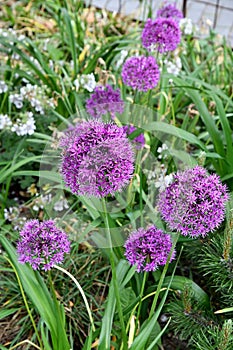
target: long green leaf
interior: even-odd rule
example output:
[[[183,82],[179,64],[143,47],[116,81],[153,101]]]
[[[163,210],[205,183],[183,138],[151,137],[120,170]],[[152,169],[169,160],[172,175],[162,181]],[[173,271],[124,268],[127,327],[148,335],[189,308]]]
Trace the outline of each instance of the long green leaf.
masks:
[[[110,344],[113,320],[115,312],[116,302],[114,286],[113,281],[111,281],[107,302],[103,318],[102,319],[102,325],[99,339],[99,343],[98,350],[110,350]],[[124,260],[120,260],[118,264],[116,269],[117,275],[117,282],[119,285],[119,290],[123,289],[130,279],[135,272],[135,268],[130,268],[130,265]]]
[[[142,128],[148,131],[154,131],[172,135],[187,141],[192,144],[195,144],[199,146],[202,150],[207,151],[207,150],[204,144],[194,135],[173,125],[167,123],[161,122],[155,122],[157,121],[147,124],[143,125]]]
[[[41,160],[41,156],[33,156],[21,160],[6,170],[2,170],[0,173],[0,183],[1,183],[8,177],[14,173],[14,171],[26,164],[30,162],[34,162],[39,160],[40,158]]]
[[[222,101],[220,99],[216,94],[211,94],[212,99],[216,102],[216,107],[218,114],[222,127],[226,145],[226,159],[228,163],[229,167],[229,172],[233,171],[233,145],[232,138],[233,130],[231,130],[230,125],[225,112]]]
[[[165,302],[172,282],[174,278],[174,276],[179,260],[180,255],[177,260],[171,276],[168,277],[169,279],[168,285],[166,290],[159,305],[156,310],[152,318],[145,321],[138,335],[134,340],[132,346],[131,344],[130,350],[144,350],[147,342],[154,327],[157,321]]]
[[[71,22],[72,22],[71,18],[69,14],[65,8],[62,8],[61,11],[62,16],[64,20],[65,26],[66,27],[61,29],[64,30],[64,28],[66,32],[71,53],[74,64],[74,76],[78,75],[77,74],[77,56],[76,49],[77,51],[75,38],[74,34]]]
[[[17,311],[19,310],[16,308],[10,308],[12,309],[0,310],[0,320],[3,319],[8,316],[16,312]]]
[[[15,250],[9,241],[2,235],[0,237],[0,241],[3,247],[7,253],[19,276],[24,289],[26,293],[38,311],[47,326],[50,330],[53,343],[57,350],[69,350],[70,348],[65,331],[63,324],[60,323],[60,315],[57,314],[57,309],[55,304],[45,284],[38,271],[34,271],[31,267],[26,264],[19,264]]]

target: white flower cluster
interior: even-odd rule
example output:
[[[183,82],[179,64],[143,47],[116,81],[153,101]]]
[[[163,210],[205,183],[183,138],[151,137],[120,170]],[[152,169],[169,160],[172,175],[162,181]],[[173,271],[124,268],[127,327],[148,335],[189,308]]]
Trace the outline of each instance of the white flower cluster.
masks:
[[[151,190],[150,191],[152,195],[154,188],[158,188],[160,192],[161,191],[163,190],[172,182],[173,178],[173,174],[166,175],[167,171],[167,168],[162,164],[161,164],[157,161],[156,161],[153,167],[154,170],[148,170],[144,169],[144,173],[146,174],[147,178],[148,185],[151,186]]]
[[[17,109],[21,109],[23,106],[23,96],[19,95],[21,94],[14,93],[16,94],[10,94],[9,99],[11,103],[15,105]]]
[[[32,209],[35,211],[39,211],[39,209],[43,209],[45,206],[45,205],[50,203],[52,199],[52,194],[40,195],[40,196],[37,194],[38,197],[33,201],[33,204]]]
[[[4,82],[6,81],[0,81],[0,94],[4,93],[8,91],[8,87],[6,83]]]
[[[55,211],[63,211],[64,209],[68,209],[69,207],[67,200],[61,196],[59,200],[58,201],[54,203],[54,207],[53,207]]]
[[[39,211],[39,209],[44,209],[47,204],[51,204],[53,202],[53,198],[51,193],[49,193],[45,195],[40,195],[36,194],[36,198],[33,200],[33,204],[32,209],[35,211]],[[60,196],[59,200],[57,201],[53,204],[53,208],[54,210],[59,212],[69,208],[68,202],[67,201],[64,197]]]
[[[179,26],[182,31],[185,35],[189,35],[194,33],[195,29],[195,27],[190,18],[182,18],[179,23]]]
[[[25,35],[22,34],[18,35],[16,31],[14,29],[10,28],[6,29],[7,28],[0,28],[0,36],[7,38],[13,38],[19,40],[19,41],[23,41],[25,39]]]
[[[4,216],[5,220],[7,220],[12,223],[14,230],[18,230],[19,229],[23,226],[27,219],[26,217],[20,216],[20,210],[19,208],[14,206],[14,207],[5,208],[4,211]]]
[[[158,178],[156,182],[155,180],[155,187],[160,189],[158,190],[161,191],[162,191],[172,182],[173,178],[173,174],[165,175],[167,170],[168,169],[164,168],[161,174]]]
[[[158,158],[159,159],[166,159],[167,157],[167,153],[168,147],[164,142],[161,147],[158,147],[157,152],[159,153]]]
[[[36,112],[41,113],[39,114],[44,115],[45,107],[50,107],[54,108],[55,107],[54,103],[52,99],[48,99],[45,93],[45,89],[40,87],[37,85],[33,85],[27,82],[26,86],[21,87],[20,89],[20,93],[18,94],[19,93],[10,94],[9,98],[11,103],[12,103],[17,107],[15,108],[21,109],[23,106],[23,101],[29,101],[32,108],[33,107],[34,108]]]
[[[171,61],[165,60],[164,63],[166,64],[167,72],[176,76],[179,74],[182,68],[182,66],[181,59],[179,57],[175,57],[173,61]]]
[[[10,127],[12,124],[11,120],[7,114],[3,115],[4,114],[0,114],[0,130],[6,129]]]
[[[19,118],[17,118],[15,123],[13,125],[12,123],[11,131],[16,133],[18,136],[31,135],[33,134],[36,128],[35,123],[35,121],[33,117],[33,113],[31,112],[25,112],[27,113],[23,114],[21,119]]]
[[[89,92],[93,92],[96,86],[96,84],[95,77],[93,73],[89,74],[84,74],[80,76],[80,77],[75,80],[74,81],[73,83],[76,89],[76,91],[78,91],[80,87],[81,87],[89,91]]]

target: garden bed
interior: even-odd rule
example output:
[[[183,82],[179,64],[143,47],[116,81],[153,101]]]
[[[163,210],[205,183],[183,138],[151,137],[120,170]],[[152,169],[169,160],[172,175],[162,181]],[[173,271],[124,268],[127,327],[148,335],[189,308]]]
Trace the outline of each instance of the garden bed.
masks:
[[[0,257],[1,271],[0,349],[83,350],[91,349],[172,350],[178,349],[233,350],[232,310],[232,248],[233,132],[232,71],[233,53],[224,40],[210,30],[209,36],[203,39],[194,24],[172,5],[161,9],[156,16],[143,22],[92,7],[85,7],[82,1],[42,1],[19,1],[3,5],[0,26],[0,119],[1,253]]]

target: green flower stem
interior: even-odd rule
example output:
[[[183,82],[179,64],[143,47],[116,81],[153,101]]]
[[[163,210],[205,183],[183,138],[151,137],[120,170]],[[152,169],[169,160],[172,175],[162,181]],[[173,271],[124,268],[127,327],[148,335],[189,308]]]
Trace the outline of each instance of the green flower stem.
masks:
[[[158,299],[162,286],[165,277],[167,272],[168,266],[169,266],[171,257],[174,250],[178,241],[180,234],[181,233],[177,233],[173,242],[171,250],[168,256],[167,260],[160,278],[158,286],[156,292],[149,315],[149,319],[153,316],[157,303]]]
[[[128,349],[127,342],[127,338],[124,321],[123,314],[120,297],[119,287],[117,281],[116,267],[113,252],[111,236],[108,218],[108,216],[105,199],[103,198],[102,202],[103,206],[103,215],[107,231],[109,244],[110,256],[110,260],[112,271],[112,278],[115,292],[117,309],[118,309],[118,313],[121,327],[123,346],[123,349],[126,350]]]
[[[88,303],[87,299],[83,290],[81,286],[77,280],[73,275],[63,268],[57,265],[54,265],[55,268],[61,271],[65,274],[70,277],[77,287],[84,301],[88,314],[91,324],[93,332],[94,330],[95,332],[95,327],[93,319],[91,312],[91,310]]]
[[[136,322],[136,325],[134,334],[136,334],[138,327],[138,325],[140,314],[142,303],[142,299],[145,287],[146,279],[147,281],[148,273],[146,272],[144,272],[143,276],[142,287],[141,285],[140,296],[140,300],[138,306]]]
[[[139,170],[140,176],[140,190],[139,188],[140,192],[139,191],[140,195],[140,204],[139,202],[140,206],[140,222],[142,228],[144,226],[143,211],[143,201],[142,194],[143,190],[142,185],[142,170],[140,166]]]
[[[134,95],[133,103],[135,104],[139,104],[140,100],[140,93],[136,88]]]
[[[7,258],[6,258],[7,260],[10,264],[13,269],[17,279],[20,289],[23,299],[27,312],[31,320],[33,327],[35,331],[36,336],[38,340],[41,350],[45,349],[44,348],[40,337],[34,320],[28,305],[25,293],[24,292],[23,287],[22,285],[18,274],[17,271],[11,261]]]
[[[152,108],[152,89],[150,89],[148,95],[148,99],[147,106],[148,108]]]
[[[171,107],[172,117],[174,127],[176,125],[176,121],[174,108],[172,96],[172,85],[169,90],[171,91],[169,91],[170,99]]]
[[[139,150],[137,153],[135,164],[135,173],[134,175],[139,182],[139,194],[140,200],[139,198],[140,216],[140,224],[143,228],[143,198],[142,193],[143,195],[142,178],[142,171],[140,165],[140,164],[142,157],[142,150]],[[129,207],[128,205],[128,210],[133,210],[134,203],[136,194],[134,193],[131,194],[131,192],[133,187],[133,183],[132,181],[128,187],[127,194],[127,203],[130,203]]]
[[[62,324],[61,311],[58,299],[57,298],[54,285],[51,274],[51,271],[49,270],[47,271],[48,275],[48,277],[50,288],[50,292],[51,290],[52,297],[54,301],[54,304],[56,308],[56,313],[58,316],[60,324]],[[54,341],[55,339],[56,343],[55,345],[53,340],[53,346],[58,346],[58,344],[57,342],[60,341],[56,338],[58,337],[54,337]],[[52,337],[53,339],[53,334]]]

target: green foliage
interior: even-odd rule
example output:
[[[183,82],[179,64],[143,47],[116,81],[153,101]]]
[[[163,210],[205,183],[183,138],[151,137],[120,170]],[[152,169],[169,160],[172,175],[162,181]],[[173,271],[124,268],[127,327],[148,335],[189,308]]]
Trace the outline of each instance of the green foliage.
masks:
[[[209,350],[231,350],[233,346],[233,334],[232,321],[230,318],[229,320],[225,320],[222,326],[223,327],[216,327],[216,326],[204,332],[202,328],[194,341],[195,345],[195,349],[200,349],[200,350],[204,349]]]
[[[14,267],[22,283],[24,289],[31,301],[35,306],[44,321],[50,332],[52,340],[53,347],[57,349],[65,350],[70,348],[66,334],[65,327],[65,320],[64,309],[60,306],[52,299],[50,294],[46,286],[39,273],[32,270],[32,268],[28,266],[19,264],[17,260],[17,256],[13,247],[7,240],[5,237],[0,237],[1,243],[9,256]]]
[[[2,276],[0,286],[4,292],[0,299],[5,308],[0,313],[1,320],[16,316],[15,330],[21,329],[9,339],[11,347],[28,337],[33,342],[37,341],[23,302],[18,296],[21,292],[18,281],[12,277],[15,269],[27,296],[31,313],[36,322],[45,350],[73,348],[108,350],[112,347],[122,350],[122,321],[132,350],[137,349],[158,350],[162,343],[162,336],[171,331],[187,341],[190,349],[215,350],[231,350],[233,346],[232,323],[233,254],[232,245],[232,200],[229,205],[226,221],[218,231],[201,240],[178,239],[177,257],[182,245],[186,246],[185,253],[180,262],[175,276],[174,263],[170,266],[166,277],[160,269],[144,278],[127,264],[122,247],[113,248],[112,257],[116,265],[116,278],[110,274],[107,258],[111,257],[109,250],[98,251],[90,246],[90,242],[98,247],[104,246],[106,230],[104,225],[107,218],[111,238],[116,246],[121,246],[130,230],[142,225],[154,223],[163,229],[164,225],[155,209],[158,190],[155,185],[163,168],[167,175],[181,168],[201,163],[211,172],[216,172],[227,185],[233,191],[233,129],[232,74],[233,52],[224,39],[221,43],[212,31],[208,38],[198,39],[192,35],[184,36],[176,54],[181,59],[182,69],[177,76],[166,72],[167,64],[161,58],[161,78],[158,87],[147,93],[136,93],[123,84],[121,78],[122,62],[129,56],[146,53],[141,45],[140,34],[143,24],[105,11],[85,7],[84,1],[64,0],[35,1],[17,1],[12,8],[3,4],[1,26],[8,32],[8,36],[0,34],[1,82],[7,83],[7,91],[0,92],[0,115],[8,115],[13,124],[31,112],[35,118],[36,132],[22,136],[13,132],[9,126],[0,130],[0,167],[1,241],[4,252],[0,257]],[[143,131],[147,144],[135,167],[135,177],[126,191],[106,200],[109,212],[105,218],[101,202],[97,199],[71,196],[69,190],[64,190],[64,198],[69,200],[70,207],[67,212],[54,212],[53,205],[63,188],[61,176],[57,171],[54,159],[42,155],[49,143],[56,147],[62,129],[69,126],[71,117],[84,119],[89,117],[85,111],[85,102],[91,91],[75,84],[82,74],[92,74],[99,85],[111,84],[120,88],[126,111],[116,120],[121,124],[135,124],[138,128],[129,138],[133,138]],[[59,216],[75,242],[72,251],[65,264],[66,269],[78,278],[87,298],[91,302],[96,331],[90,330],[88,315],[79,292],[71,282],[57,272],[52,271],[52,278],[58,295],[59,305],[55,302],[46,284],[47,274],[35,272],[28,266],[18,264],[13,244],[19,235],[14,230],[19,228],[20,216],[16,224],[4,211],[11,207],[15,207],[24,219]],[[44,114],[39,113],[29,98],[23,101],[23,106],[19,108],[12,102],[10,96],[19,93],[27,84],[31,84],[36,90],[41,89],[40,93]],[[38,191],[30,196],[30,185],[54,196],[53,200],[46,208],[42,206],[37,212],[32,209],[35,199],[40,197]],[[159,317],[162,312],[167,312],[172,316],[163,328]],[[162,156],[158,150],[165,141],[168,146],[168,153]],[[116,282],[120,292],[121,314],[116,295]],[[143,17],[152,16],[152,10],[145,7]],[[151,317],[154,296],[158,306]],[[13,270],[5,260],[5,252],[13,265]],[[26,341],[19,346],[33,346]],[[167,59],[176,60],[172,53]],[[25,39],[20,38],[20,34],[25,34]],[[120,57],[124,49],[126,54]],[[11,26],[15,31],[8,30]]]

